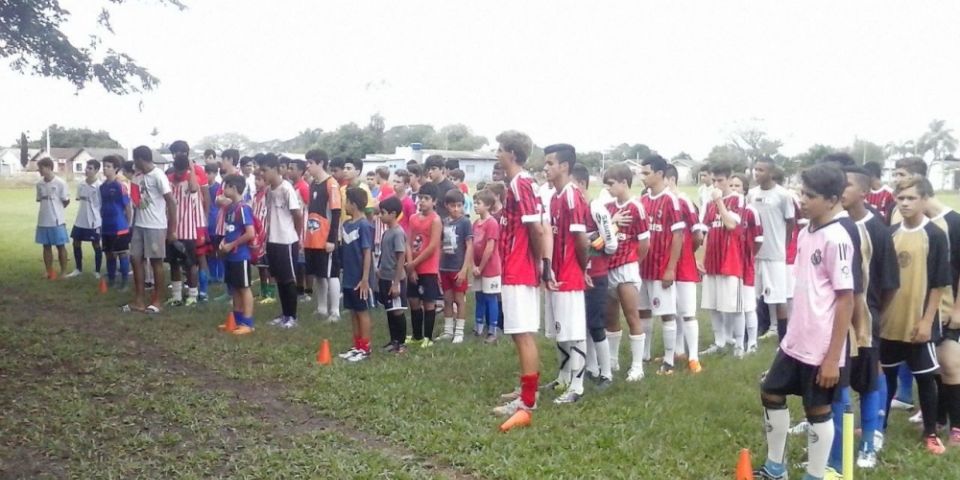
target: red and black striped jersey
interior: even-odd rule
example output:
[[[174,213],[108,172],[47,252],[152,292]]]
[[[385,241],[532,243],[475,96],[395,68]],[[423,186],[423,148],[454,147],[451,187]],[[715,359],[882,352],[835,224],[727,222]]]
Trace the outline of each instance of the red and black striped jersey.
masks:
[[[889,225],[890,219],[890,215],[894,206],[896,201],[892,190],[888,185],[883,185],[879,190],[872,190],[867,194],[865,199],[867,203],[876,209],[880,214],[885,222]]]
[[[501,250],[503,262],[502,285],[519,285],[536,286],[540,283],[537,275],[536,262],[540,260],[534,258],[534,252],[530,249],[527,224],[542,222],[542,210],[540,200],[535,193],[533,177],[523,171],[510,179],[502,212],[501,227]]]
[[[587,217],[589,217],[587,205],[582,193],[573,183],[569,183],[562,189],[553,195],[550,202],[550,216],[553,238],[552,267],[555,281],[557,282],[559,291],[583,291],[585,287],[584,272],[580,266],[576,252],[576,234],[585,234]]]
[[[674,238],[674,232],[682,231],[686,225],[681,213],[678,197],[665,188],[659,195],[653,195],[649,189],[641,197],[641,203],[647,216],[647,221],[650,234],[650,245],[649,252],[640,267],[641,277],[646,280],[661,280],[668,265]]]
[[[743,238],[743,274],[742,278],[744,286],[753,286],[755,283],[755,274],[756,242],[763,242],[763,229],[758,212],[749,203],[741,212],[741,222],[739,226],[743,231],[742,240]]]
[[[724,275],[741,277],[743,268],[742,258],[743,252],[742,229],[738,227],[731,229],[724,227],[716,202],[711,201],[708,205],[704,217],[704,223],[707,227],[707,233],[704,266],[707,275]],[[736,223],[740,224],[740,213],[745,204],[743,196],[732,193],[723,198],[723,203],[728,211],[736,219]]]
[[[607,208],[612,216],[619,213],[630,218],[631,222],[627,225],[620,226],[617,234],[618,242],[617,251],[609,258],[609,268],[615,268],[629,263],[638,261],[638,246],[640,241],[649,238],[650,234],[645,211],[641,203],[632,199],[622,204],[615,200],[607,204]]]
[[[683,244],[681,250],[680,258],[677,265],[676,277],[676,281],[681,282],[699,282],[700,278],[696,263],[695,252],[693,246],[693,235],[697,228],[699,221],[699,215],[696,205],[683,193],[677,194],[680,207],[680,214],[685,223],[683,238]]]

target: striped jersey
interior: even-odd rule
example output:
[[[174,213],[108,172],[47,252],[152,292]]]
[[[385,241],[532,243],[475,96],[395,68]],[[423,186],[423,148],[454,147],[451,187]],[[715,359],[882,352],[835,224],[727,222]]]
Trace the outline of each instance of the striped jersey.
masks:
[[[703,219],[707,229],[706,245],[704,257],[704,266],[706,274],[742,277],[743,271],[743,230],[739,226],[741,222],[741,212],[745,205],[744,197],[736,193],[731,193],[722,199],[727,210],[734,218],[738,226],[729,230],[724,225],[716,202],[712,201],[708,204]]]
[[[745,286],[755,286],[755,266],[756,256],[758,252],[755,246],[757,242],[764,242],[764,231],[759,214],[753,206],[748,204],[741,212],[741,222],[739,226],[743,231],[742,237],[743,241],[743,274],[742,279]]]
[[[176,203],[176,215],[177,223],[176,234],[178,239],[185,240],[197,240],[197,229],[203,226],[201,221],[204,216],[202,213],[202,206],[200,201],[199,192],[189,192],[189,183],[185,176],[179,178],[176,174],[172,173],[168,175],[173,196]]]
[[[586,222],[589,215],[588,207],[581,191],[572,183],[569,183],[552,196],[550,203],[550,220],[553,238],[552,267],[554,278],[558,285],[558,291],[583,291],[585,287],[584,272],[578,261],[576,251],[576,234],[586,234]]]
[[[876,190],[872,190],[867,194],[865,199],[867,204],[868,204],[878,211],[882,217],[882,220],[888,223],[890,222],[890,215],[896,201],[892,190],[887,184]]]
[[[683,234],[683,242],[680,257],[677,264],[676,281],[681,282],[699,282],[700,278],[699,271],[697,270],[693,238],[699,223],[699,215],[696,205],[683,193],[677,194],[680,207],[680,214],[685,223]]]
[[[502,211],[501,228],[501,251],[503,262],[502,285],[516,285],[537,286],[539,282],[536,263],[539,259],[534,259],[534,253],[530,247],[530,240],[526,224],[542,222],[542,207],[539,199],[535,192],[533,178],[527,173],[522,171],[509,180]]]
[[[608,211],[612,217],[618,213],[631,219],[631,222],[627,225],[620,226],[617,235],[618,244],[617,251],[611,255],[609,262],[609,268],[616,268],[620,266],[638,261],[638,247],[641,240],[649,239],[650,235],[648,220],[643,205],[634,199],[630,199],[621,205],[616,199],[607,204]]]
[[[267,188],[256,191],[252,198],[252,212],[255,224],[259,224],[260,228],[256,230],[256,236],[250,246],[254,258],[263,258],[266,253],[267,234],[269,225],[268,217]]]
[[[675,232],[681,232],[681,243],[682,241],[682,232],[686,226],[685,220],[682,216],[679,201],[676,195],[666,188],[655,196],[649,189],[641,197],[641,203],[647,216],[647,221],[650,234],[650,245],[649,252],[640,267],[641,277],[646,280],[661,280],[669,262]]]

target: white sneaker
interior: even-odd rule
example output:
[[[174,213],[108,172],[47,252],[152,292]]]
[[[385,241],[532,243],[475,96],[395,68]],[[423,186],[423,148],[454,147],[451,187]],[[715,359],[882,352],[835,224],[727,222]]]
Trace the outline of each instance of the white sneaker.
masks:
[[[746,350],[745,353],[747,355],[752,355],[758,352],[758,348],[756,344],[753,345],[749,345]]]
[[[630,368],[627,374],[626,381],[629,382],[637,382],[641,381],[644,377],[644,372],[642,367],[635,366]]]
[[[94,272],[93,275],[96,280],[99,280],[101,278],[101,274],[98,272]]]
[[[462,334],[458,335],[454,335],[452,341],[453,344],[459,344],[463,342],[464,340],[464,338]]]
[[[329,313],[325,306],[322,308],[319,307],[319,305],[315,311],[316,316],[321,317],[326,317],[330,314]]]
[[[860,450],[857,456],[856,463],[859,468],[868,469],[872,469],[876,467],[877,463],[877,455],[875,451]]]
[[[734,348],[733,353],[734,358],[739,359],[743,359],[745,354],[744,350],[740,347],[738,346]]]
[[[443,341],[450,340],[454,338],[454,335],[451,333],[447,333],[445,332],[437,337],[435,341]]]
[[[297,319],[293,318],[289,318],[283,323],[281,325],[282,328],[289,329],[296,328],[298,325]]]
[[[801,421],[793,427],[788,430],[789,435],[796,435],[807,434],[808,430],[809,430],[810,426],[809,422],[805,421]]]
[[[884,433],[878,430],[876,430],[874,434],[874,448],[875,452],[879,452],[883,449],[884,443]]]
[[[354,363],[369,359],[370,355],[368,352],[357,350],[355,354],[345,359],[346,361]]]
[[[63,276],[63,278],[74,278],[79,276],[83,273],[80,271],[76,269],[71,272]]]
[[[775,328],[771,328],[766,332],[762,335],[758,337],[760,340],[764,340],[776,337],[778,336],[777,332]]]
[[[891,403],[891,410],[912,410],[914,406],[913,404],[907,403],[894,398]]]
[[[269,325],[274,326],[279,326],[283,324],[285,319],[282,315],[277,317],[276,317],[268,323]]]
[[[923,416],[921,411],[918,411],[917,413],[912,416],[908,419],[908,422],[912,424],[919,424],[923,423]]]
[[[355,347],[350,349],[345,352],[338,354],[338,357],[342,359],[347,359],[351,357],[357,353],[361,351]]]
[[[339,315],[331,315],[327,317],[327,322],[330,323],[335,323],[340,322],[341,318]]]
[[[619,362],[611,362],[611,372],[618,372],[621,370]]]
[[[583,394],[579,392],[572,390],[568,390],[554,400],[554,404],[566,404],[575,403],[581,399]]]
[[[710,355],[720,353],[722,353],[724,349],[720,346],[715,344],[711,344],[708,348],[704,350],[699,353],[701,356],[706,355]]]
[[[524,409],[534,410],[537,408],[536,401],[533,407],[526,407],[521,399],[518,398],[503,405],[494,408],[493,413],[497,415],[509,417],[513,415],[517,410]]]

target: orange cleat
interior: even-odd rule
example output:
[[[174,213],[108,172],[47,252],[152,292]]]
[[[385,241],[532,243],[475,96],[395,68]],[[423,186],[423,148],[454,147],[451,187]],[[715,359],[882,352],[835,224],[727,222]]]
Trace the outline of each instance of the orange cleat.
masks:
[[[688,365],[690,372],[696,374],[696,373],[700,373],[702,371],[702,367],[699,361],[697,360],[689,360]]]
[[[499,430],[502,432],[506,432],[514,428],[525,427],[532,425],[532,414],[530,410],[524,408],[520,408],[507,420],[502,424],[500,425]]]

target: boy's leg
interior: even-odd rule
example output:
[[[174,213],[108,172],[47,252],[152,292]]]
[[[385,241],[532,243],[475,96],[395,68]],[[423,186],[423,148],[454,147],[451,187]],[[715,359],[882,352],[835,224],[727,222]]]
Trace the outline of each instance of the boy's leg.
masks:
[[[112,288],[116,279],[117,269],[117,256],[112,252],[107,252],[106,255],[107,278],[109,282]]]
[[[625,283],[617,286],[617,293],[620,300],[620,304],[622,312],[627,321],[630,334],[630,343],[632,355],[631,367],[627,377],[637,380],[643,377],[643,357],[645,349],[646,336],[644,332],[642,323],[639,316],[638,301],[639,294],[635,284],[629,283]],[[611,349],[611,354],[615,353]]]
[[[53,263],[52,245],[43,245],[43,257],[45,268],[46,273],[48,278],[52,278],[54,274],[53,267]]]
[[[132,269],[134,284],[134,300],[131,306],[140,309],[144,307],[145,296],[144,261],[143,257],[133,257]]]
[[[897,391],[898,385],[900,365],[897,365],[892,367],[883,367],[883,375],[885,378],[885,382],[887,389],[887,394],[885,400],[885,406],[884,410],[886,414],[883,419],[882,428],[886,432],[888,425],[888,420],[890,416],[891,406]]]
[[[95,272],[98,276],[101,272],[102,265],[103,259],[103,251],[100,239],[98,238],[94,238],[91,243],[94,250],[95,258]]]
[[[370,354],[370,344],[372,335],[371,320],[369,311],[362,311],[360,312],[354,312],[357,319],[359,336],[361,339],[361,349]]]
[[[843,417],[846,410],[851,403],[850,388],[845,386],[832,404],[831,410],[834,432],[842,432],[843,424]],[[842,435],[834,435],[829,452],[827,464],[829,467],[842,474],[843,468],[842,456],[843,452]]]
[[[620,371],[619,358],[619,350],[622,337],[622,331],[620,323],[620,308],[619,297],[615,297],[607,303],[607,309],[605,335],[608,341],[610,360],[612,371]]]
[[[421,302],[419,297],[411,296],[407,298],[411,312],[412,340],[419,341],[423,339],[423,326],[424,314]],[[409,294],[418,290],[415,283],[408,286],[408,294]]]
[[[443,311],[444,320],[443,333],[436,339],[441,340],[451,340],[454,336],[454,293],[453,288],[444,288],[443,295],[444,304]]]
[[[159,309],[161,307],[163,296],[161,292],[165,289],[163,258],[153,258],[149,260],[153,273],[155,282],[152,297],[152,305]]]
[[[808,432],[808,462],[806,471],[808,476],[812,478],[824,478],[829,456],[834,441],[835,431],[832,409],[830,405],[821,406],[805,407],[807,419],[810,425]]]
[[[66,273],[68,260],[65,245],[57,245],[60,268],[60,273],[62,277]]]
[[[486,295],[481,291],[475,291],[475,321],[474,334],[477,336],[482,335],[487,316],[486,312],[487,306],[487,302]]]
[[[499,294],[485,294],[485,300],[487,305],[486,310],[486,314],[488,330],[488,336],[496,337],[498,328],[501,324],[502,319],[501,312],[502,306],[500,305]]]
[[[75,266],[75,272],[79,273],[83,271],[83,263],[82,259],[83,255],[82,248],[82,242],[78,237],[72,241]],[[72,271],[70,276],[76,276]]]
[[[938,390],[933,373],[914,374],[917,385],[917,391],[919,399],[920,409],[923,419],[923,433],[924,437],[933,436],[937,434],[936,426],[937,422]]]
[[[453,343],[461,343],[463,339],[465,324],[466,309],[465,300],[465,292],[454,291],[454,303],[457,307],[455,325],[454,330]]]
[[[131,270],[131,264],[129,255],[126,253],[119,253],[119,265],[121,281],[121,288],[125,288],[127,284],[128,279],[128,275]]]
[[[904,363],[899,367],[898,378],[899,382],[895,398],[900,402],[907,405],[907,410],[913,406],[913,375],[906,363]]]

